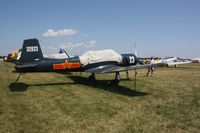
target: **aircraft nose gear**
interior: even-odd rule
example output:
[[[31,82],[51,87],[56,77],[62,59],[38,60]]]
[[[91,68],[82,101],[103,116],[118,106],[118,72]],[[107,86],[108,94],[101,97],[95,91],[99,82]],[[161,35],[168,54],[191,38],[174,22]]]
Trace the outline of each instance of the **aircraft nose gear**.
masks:
[[[93,73],[88,77],[89,81],[95,81],[96,80],[95,75],[95,73]]]

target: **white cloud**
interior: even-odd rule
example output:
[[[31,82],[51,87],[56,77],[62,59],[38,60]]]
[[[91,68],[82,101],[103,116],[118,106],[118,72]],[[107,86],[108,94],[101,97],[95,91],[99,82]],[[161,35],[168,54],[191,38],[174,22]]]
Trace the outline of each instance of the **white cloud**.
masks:
[[[76,44],[69,43],[63,44],[59,46],[60,48],[67,49],[72,49],[76,48],[81,47],[84,45],[84,42],[79,42],[81,43],[74,43]]]
[[[53,46],[48,46],[47,49],[50,50],[54,51],[58,51],[58,48],[57,48]]]
[[[78,31],[71,29],[63,29],[56,31],[55,31],[52,29],[48,29],[44,34],[43,32],[43,36],[46,37],[51,37],[66,36],[70,36],[75,35]]]
[[[50,46],[46,46],[48,47],[44,48],[47,52],[52,53],[57,53],[59,50],[61,48],[69,51],[74,50],[78,51],[82,49],[88,49],[95,46],[96,45],[96,41],[94,40],[92,40],[88,42],[81,41],[83,42],[74,43],[70,43],[72,42],[62,44],[56,47],[57,46],[52,46],[52,45]]]
[[[94,40],[92,40],[87,43],[83,42],[72,44],[74,43],[68,43],[60,45],[59,47],[65,49],[72,49],[79,48],[83,47],[88,48],[94,47],[96,45],[96,41]]]
[[[85,44],[84,47],[86,48],[90,48],[95,46],[96,44],[96,40],[92,40],[87,43],[89,44]]]
[[[92,45],[96,44],[96,40],[92,40],[88,42],[90,43],[88,44],[92,44]]]

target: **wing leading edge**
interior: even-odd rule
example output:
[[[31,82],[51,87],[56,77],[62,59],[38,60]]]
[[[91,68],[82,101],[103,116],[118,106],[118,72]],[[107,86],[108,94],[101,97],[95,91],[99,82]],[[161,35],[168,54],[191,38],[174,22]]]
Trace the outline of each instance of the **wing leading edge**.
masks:
[[[131,66],[127,66],[121,67],[123,66],[109,65],[99,66],[97,67],[85,70],[86,72],[93,73],[103,74],[104,73],[112,73],[125,71],[139,69],[147,68],[151,66],[154,67],[158,67],[165,66],[165,63],[154,63],[156,64],[151,64],[139,65]]]

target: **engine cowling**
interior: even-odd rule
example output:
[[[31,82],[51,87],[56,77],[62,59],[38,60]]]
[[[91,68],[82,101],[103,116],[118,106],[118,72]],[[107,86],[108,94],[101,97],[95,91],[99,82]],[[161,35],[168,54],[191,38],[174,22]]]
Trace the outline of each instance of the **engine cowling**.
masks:
[[[136,65],[138,62],[138,58],[133,54],[122,54],[122,64],[123,66],[127,66]]]

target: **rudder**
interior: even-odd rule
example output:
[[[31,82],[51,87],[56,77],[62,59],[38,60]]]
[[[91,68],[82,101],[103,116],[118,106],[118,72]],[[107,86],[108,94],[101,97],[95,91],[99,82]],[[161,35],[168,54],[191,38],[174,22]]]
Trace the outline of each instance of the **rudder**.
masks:
[[[19,60],[19,63],[25,63],[32,62],[36,62],[44,59],[41,48],[40,49],[40,45],[38,39],[37,39],[33,38],[35,39],[30,39],[24,40],[22,50],[21,56]]]

